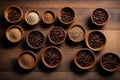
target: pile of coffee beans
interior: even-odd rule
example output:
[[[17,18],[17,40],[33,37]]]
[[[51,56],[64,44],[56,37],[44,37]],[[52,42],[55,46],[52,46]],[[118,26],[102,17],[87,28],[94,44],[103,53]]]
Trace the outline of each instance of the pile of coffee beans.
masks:
[[[44,42],[44,37],[42,33],[38,31],[34,31],[30,33],[29,32],[28,39],[28,45],[29,43],[31,47],[32,45],[32,48],[38,48],[42,46]]]
[[[8,19],[12,21],[15,21],[19,19],[21,15],[20,11],[19,11],[15,9],[11,10],[8,14]]]
[[[119,64],[120,66],[120,58],[116,55],[112,53],[109,53],[105,54],[102,58],[102,65],[107,69],[113,69],[117,67]]]
[[[50,34],[50,38],[52,42],[56,44],[61,42],[65,39],[66,35],[64,29],[59,27],[55,27],[57,28],[54,28],[51,30],[49,36]]]
[[[62,57],[61,54],[58,49],[54,48],[49,48],[45,51],[44,58],[46,63],[51,66],[55,66],[58,62],[59,63]]]
[[[78,52],[77,57],[76,59],[78,64],[83,67],[86,67],[91,65],[94,61],[94,57],[90,51],[86,50],[82,50]]]
[[[74,12],[73,11],[68,9],[69,10],[65,9],[67,10],[64,9],[64,11],[62,11],[60,16],[62,21],[66,23],[71,22],[74,18]]]
[[[90,46],[90,47],[95,49],[99,48],[105,44],[105,38],[103,34],[99,32],[94,32],[90,33],[90,34],[88,38],[88,43]]]
[[[106,11],[100,8],[98,9],[96,9],[93,13],[92,17],[95,22],[99,24],[101,24],[105,22],[108,18],[108,15]]]

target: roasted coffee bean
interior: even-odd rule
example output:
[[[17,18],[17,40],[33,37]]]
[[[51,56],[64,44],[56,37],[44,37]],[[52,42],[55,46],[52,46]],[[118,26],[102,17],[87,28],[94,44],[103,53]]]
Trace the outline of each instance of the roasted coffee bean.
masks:
[[[74,13],[70,11],[65,11],[61,13],[61,19],[62,21],[68,23],[66,22],[71,22],[74,18],[74,14],[73,16]]]
[[[101,24],[105,22],[107,20],[108,16],[107,12],[105,10],[101,9],[96,9],[93,13],[92,18],[93,16],[93,19],[96,23]]]
[[[56,65],[58,62],[59,64],[59,62],[61,59],[61,55],[59,51],[60,50],[58,50],[54,48],[48,48],[45,52],[44,59],[45,57],[45,61],[48,65],[52,66]]]
[[[8,14],[8,17],[11,21],[15,21],[19,19],[21,15],[19,11],[15,10],[11,10]]]
[[[93,54],[92,56],[90,51],[80,51],[77,55],[77,59],[76,59],[79,65],[81,65],[83,67],[90,66],[94,61],[94,59]]]
[[[44,38],[43,34],[37,31],[33,31],[35,32],[31,32],[28,36],[28,41],[31,46],[37,48],[35,47],[40,47],[43,43],[44,42]]]
[[[50,38],[54,43],[58,43],[64,40],[65,36],[65,33],[62,28],[53,28],[50,32]]]
[[[91,47],[97,49],[95,48],[100,48],[104,43],[105,45],[105,39],[103,35],[99,33],[91,33],[88,38],[88,42]]]
[[[120,63],[120,60],[116,55],[112,54],[109,54],[105,55],[102,59],[102,63],[105,68],[109,69],[113,69],[117,67]]]

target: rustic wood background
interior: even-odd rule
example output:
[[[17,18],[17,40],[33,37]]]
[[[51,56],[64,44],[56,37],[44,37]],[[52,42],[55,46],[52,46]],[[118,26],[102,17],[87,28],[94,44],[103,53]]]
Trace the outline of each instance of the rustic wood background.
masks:
[[[120,80],[120,69],[115,72],[111,74],[110,74],[103,72],[99,66],[99,60],[102,55],[108,52],[113,52],[119,55],[120,56],[120,8],[120,0],[62,0],[58,1],[54,0],[28,0],[18,0],[20,1],[14,0],[1,0],[0,3],[0,80]],[[44,67],[40,61],[41,53],[42,49],[49,45],[47,44],[41,49],[37,51],[34,51],[38,57],[38,63],[35,68],[31,71],[27,72],[23,70],[20,69],[16,62],[17,62],[17,57],[22,53],[20,52],[30,49],[26,47],[25,38],[28,33],[29,32],[33,30],[39,30],[44,33],[47,38],[47,35],[51,27],[56,26],[54,24],[49,27],[46,27],[40,23],[41,24],[39,24],[33,28],[27,29],[28,25],[25,24],[24,19],[18,24],[22,26],[25,32],[25,35],[23,40],[19,43],[15,45],[11,44],[6,40],[5,36],[5,32],[7,28],[11,25],[13,25],[5,21],[3,14],[5,9],[6,8],[11,5],[17,5],[21,7],[22,8],[24,13],[29,9],[38,9],[41,14],[45,11],[48,10],[52,10],[56,15],[56,17],[59,13],[59,10],[64,7],[68,6],[73,8],[76,13],[76,17],[74,23],[72,24],[79,24],[86,28],[86,32],[93,30],[94,25],[92,23],[91,25],[90,16],[91,14],[94,9],[99,7],[104,8],[108,11],[109,15],[109,18],[108,23],[101,28],[99,30],[103,32],[105,35],[107,39],[107,41],[106,45],[104,49],[98,52],[95,52],[97,59],[96,65],[91,69],[85,72],[81,71],[78,70],[74,65],[72,61],[73,61],[73,57],[76,52],[77,51],[82,48],[86,47],[84,41],[78,44],[72,44],[67,40],[61,45],[58,47],[62,50],[63,54],[63,62],[60,67],[54,70],[49,70]]]

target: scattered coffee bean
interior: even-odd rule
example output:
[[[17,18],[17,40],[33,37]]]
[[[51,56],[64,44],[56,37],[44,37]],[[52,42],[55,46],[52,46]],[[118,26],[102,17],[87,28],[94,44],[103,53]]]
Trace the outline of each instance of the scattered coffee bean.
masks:
[[[59,43],[63,41],[66,36],[65,35],[64,29],[63,29],[59,27],[60,28],[53,28],[50,32],[50,39],[55,43]]]
[[[53,66],[60,62],[60,61],[62,57],[60,52],[58,52],[60,51],[55,48],[48,48],[45,52],[44,59],[45,57],[45,61],[48,65]]]
[[[88,43],[90,46],[91,47],[96,49],[99,48],[105,44],[105,39],[104,35],[99,32],[94,32],[90,33],[90,34],[88,38]]]
[[[81,50],[83,51],[79,51],[77,55],[77,58],[76,59],[79,65],[83,67],[86,67],[91,65],[94,61],[94,56],[90,53],[92,52],[85,50]]]
[[[108,15],[106,11],[102,9],[96,9],[93,13],[92,17],[93,19],[96,23],[101,24],[105,22],[108,18]]]
[[[104,57],[103,55],[102,62],[103,66],[108,69],[113,69],[117,67],[120,63],[120,58],[114,54],[113,53],[110,53],[106,54]]]
[[[42,33],[38,31],[35,31],[31,32],[28,36],[28,41],[31,46],[35,48],[38,48],[42,46],[44,42],[44,37]]]
[[[19,11],[15,9],[11,10],[8,14],[8,16],[9,20],[14,21],[18,20],[19,19],[21,15],[20,11]]]

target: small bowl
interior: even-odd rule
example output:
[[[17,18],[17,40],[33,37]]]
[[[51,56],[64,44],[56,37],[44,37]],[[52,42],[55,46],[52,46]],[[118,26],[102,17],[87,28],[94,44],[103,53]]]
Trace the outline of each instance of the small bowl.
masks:
[[[16,43],[22,40],[24,36],[24,32],[22,28],[23,27],[21,27],[18,25],[11,25],[6,31],[6,37],[8,40],[9,41],[13,43]]]
[[[105,25],[108,20],[109,16],[107,11],[105,9],[101,8],[98,8],[96,9],[92,12],[91,19],[94,24],[98,26],[102,26]]]
[[[66,33],[64,29],[60,27],[55,27],[51,29],[48,35],[48,38],[51,43],[57,45],[61,44],[65,41],[66,37]]]
[[[42,19],[45,24],[52,24],[55,20],[55,16],[54,12],[50,11],[45,11],[42,16]]]
[[[21,8],[20,7],[15,5],[13,5],[9,6],[9,7],[5,9],[4,14],[5,19],[10,23],[17,23],[21,21],[23,16],[23,12]]]
[[[26,41],[29,47],[33,49],[39,49],[44,45],[45,41],[45,37],[42,32],[38,31],[31,31],[26,38]]]
[[[81,25],[77,24],[72,26],[71,26],[68,31],[68,36],[71,41],[75,42],[79,42],[83,40],[84,40],[85,36],[85,30]]]
[[[93,30],[91,31],[90,31],[86,37],[86,40],[85,40],[88,47],[89,48],[94,51],[99,51],[103,49],[106,43],[106,37],[105,36],[101,31],[97,30]],[[93,39],[92,40],[92,38],[93,38]]]
[[[117,54],[113,53],[107,53],[103,55],[100,60],[100,64],[103,69],[108,72],[113,72],[120,68],[120,58]]]
[[[89,49],[85,48],[82,49],[81,49],[75,54],[74,58],[74,62],[76,66],[82,70],[86,70],[91,69],[94,65],[96,61],[96,57],[94,53],[94,52]]]
[[[59,13],[58,18],[61,23],[65,25],[70,25],[72,22],[73,24],[73,22],[75,18],[75,13],[73,9],[69,7],[65,7],[61,9]]]
[[[52,68],[50,69],[58,67],[62,62],[62,54],[60,49],[54,46],[50,46],[46,48],[45,48],[42,53],[42,60],[43,64],[48,68]],[[48,55],[48,53],[49,53],[49,54]]]
[[[28,10],[25,14],[25,20],[27,23],[28,24],[32,26],[37,25],[40,21],[41,16],[39,12],[39,11],[32,9]]]
[[[26,70],[28,70],[32,69],[36,66],[37,62],[37,58],[35,53],[31,51],[24,51],[23,53],[19,55],[18,59],[18,63],[20,67]]]

